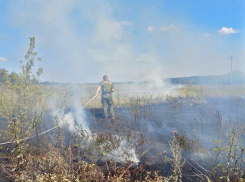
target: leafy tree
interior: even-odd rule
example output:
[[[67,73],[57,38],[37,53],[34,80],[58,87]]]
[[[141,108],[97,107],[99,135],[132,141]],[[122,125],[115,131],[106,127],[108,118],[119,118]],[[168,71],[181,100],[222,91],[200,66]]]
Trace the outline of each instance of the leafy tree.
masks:
[[[0,132],[1,138],[0,140],[7,141],[13,141],[14,149],[11,153],[12,153],[16,167],[13,172],[17,172],[21,176],[22,169],[25,163],[26,150],[28,149],[28,144],[23,139],[30,136],[30,134],[35,130],[37,133],[38,126],[41,122],[44,102],[43,93],[42,87],[39,84],[39,78],[43,71],[40,67],[35,75],[32,72],[34,65],[35,60],[41,61],[41,58],[37,57],[37,53],[34,52],[35,44],[35,38],[31,36],[30,41],[30,45],[26,55],[25,56],[25,64],[21,60],[21,71],[19,75],[15,73],[11,73],[11,75],[5,78],[5,91],[1,94],[0,99],[0,124],[1,128]],[[7,71],[4,70],[2,74],[7,74]]]
[[[17,73],[13,72],[9,75],[10,79],[10,82],[13,84],[15,84],[17,79],[19,75]]]
[[[4,69],[0,69],[0,83],[5,83],[5,80],[6,82],[9,78],[9,75],[7,70],[3,68]]]

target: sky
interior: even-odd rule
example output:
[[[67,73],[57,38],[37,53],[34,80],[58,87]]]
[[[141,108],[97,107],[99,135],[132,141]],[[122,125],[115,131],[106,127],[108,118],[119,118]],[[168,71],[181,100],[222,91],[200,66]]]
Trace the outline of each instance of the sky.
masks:
[[[230,72],[231,54],[233,58],[233,70],[238,70],[245,73],[245,10],[245,0],[156,0],[104,0],[89,1],[85,0],[11,0],[0,0],[0,68],[4,68],[12,72],[20,72],[20,60],[23,60],[29,45],[29,37],[36,37],[36,46],[35,50],[42,59],[42,62],[36,62],[34,71],[41,67],[45,70],[41,77],[41,81],[52,81],[64,83],[99,83],[105,73],[112,82],[129,81],[158,80],[165,78],[190,76],[226,74]]]

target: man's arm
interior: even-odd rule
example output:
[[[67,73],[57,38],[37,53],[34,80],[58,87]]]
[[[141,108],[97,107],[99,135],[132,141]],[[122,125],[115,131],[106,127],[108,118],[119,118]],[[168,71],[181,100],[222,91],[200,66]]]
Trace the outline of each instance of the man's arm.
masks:
[[[112,86],[111,91],[114,92],[114,87],[112,83]]]
[[[96,93],[96,96],[99,95],[99,92],[101,88],[101,86],[98,86]]]

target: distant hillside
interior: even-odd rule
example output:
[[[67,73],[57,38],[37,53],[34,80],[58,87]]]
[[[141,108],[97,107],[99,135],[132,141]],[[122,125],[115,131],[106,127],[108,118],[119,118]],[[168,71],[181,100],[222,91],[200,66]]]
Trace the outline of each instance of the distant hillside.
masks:
[[[173,84],[183,84],[206,85],[223,85],[230,84],[231,82],[231,73],[228,74],[216,76],[198,76],[184,77],[174,78],[170,78],[164,79],[167,81]],[[237,70],[232,72],[232,80],[233,84],[245,84],[245,74]]]

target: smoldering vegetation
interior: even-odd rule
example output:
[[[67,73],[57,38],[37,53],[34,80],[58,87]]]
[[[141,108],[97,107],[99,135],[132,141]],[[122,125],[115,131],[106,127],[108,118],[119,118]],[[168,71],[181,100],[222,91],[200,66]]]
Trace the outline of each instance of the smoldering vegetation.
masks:
[[[28,91],[20,95],[12,88],[2,84],[1,91],[1,136],[0,143],[11,142],[0,146],[1,181],[147,181],[238,181],[243,179],[244,165],[244,133],[243,128],[244,124],[245,108],[244,86],[191,86],[162,84],[144,84],[125,84],[115,85],[116,90],[113,96],[116,116],[114,121],[107,119],[103,119],[103,111],[99,97],[91,100],[95,94],[97,85],[75,85],[41,86],[36,90]],[[22,105],[15,104],[20,101],[25,98]],[[82,107],[91,101],[84,109]]]
[[[171,176],[171,172],[173,172],[173,166],[171,166],[171,158],[174,153],[171,149],[170,141],[176,140],[179,145],[182,155],[182,160],[186,162],[182,169],[182,180],[186,181],[207,180],[206,176],[216,181],[222,178],[225,174],[224,169],[232,168],[232,175],[236,176],[239,170],[243,168],[242,160],[244,141],[243,143],[244,134],[243,130],[244,118],[244,97],[236,94],[224,97],[219,95],[221,91],[224,93],[225,88],[220,86],[220,90],[216,87],[212,90],[218,89],[215,96],[214,92],[210,95],[204,95],[211,87],[207,88],[203,87],[198,91],[198,86],[191,86],[189,89],[184,87],[172,90],[173,96],[169,93],[160,95],[155,93],[151,93],[150,97],[138,96],[131,97],[130,109],[127,107],[117,107],[118,115],[117,120],[123,120],[126,127],[141,132],[144,136],[144,150],[150,147],[150,151],[141,157],[139,164],[143,164],[152,168],[157,171],[161,171],[161,174],[167,174]],[[101,116],[102,109],[97,109],[95,112],[91,110],[87,110],[87,117],[88,121],[94,115],[96,119]],[[227,88],[226,86],[226,94],[231,94]],[[156,102],[156,100],[161,100],[161,102]],[[241,162],[238,166],[239,161]]]

